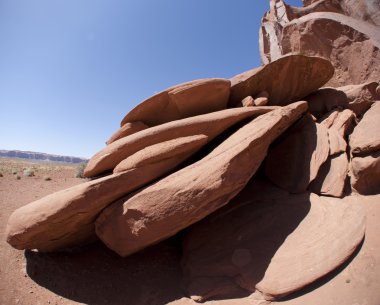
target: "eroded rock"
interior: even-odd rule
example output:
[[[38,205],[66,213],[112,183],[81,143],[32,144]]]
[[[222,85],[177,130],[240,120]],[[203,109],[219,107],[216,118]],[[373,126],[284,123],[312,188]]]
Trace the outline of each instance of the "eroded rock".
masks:
[[[238,194],[255,172],[265,157],[270,143],[295,121],[307,110],[307,103],[299,102],[270,112],[255,119],[237,131],[204,158],[197,162],[167,177],[144,189],[133,196],[118,201],[103,211],[96,221],[96,233],[107,246],[122,256],[126,256],[169,237],[192,224],[200,220],[229,202],[234,196]]]

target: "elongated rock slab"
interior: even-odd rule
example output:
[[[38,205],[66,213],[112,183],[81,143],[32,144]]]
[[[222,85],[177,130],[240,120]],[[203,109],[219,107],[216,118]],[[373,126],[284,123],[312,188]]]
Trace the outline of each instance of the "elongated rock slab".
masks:
[[[110,144],[115,141],[119,139],[135,133],[145,129],[149,127],[148,126],[141,122],[137,121],[138,122],[127,123],[124,125],[114,133],[106,143],[106,144]]]
[[[226,292],[237,291],[244,289],[249,293],[259,290],[267,300],[278,299],[307,285],[327,274],[345,262],[362,240],[365,232],[365,216],[361,203],[345,201],[331,203],[312,193],[290,194],[269,184],[258,183],[253,179],[237,197],[228,205],[192,227],[184,240],[182,264],[186,287],[189,294],[196,302],[214,298],[223,298]]]
[[[273,111],[259,117],[238,130],[207,156],[199,161],[167,177],[144,189],[133,196],[116,202],[101,213],[96,222],[96,233],[107,246],[122,256],[126,256],[169,237],[201,219],[226,204],[242,189],[258,168],[265,157],[269,144],[302,115],[307,109],[307,103],[299,102]]]
[[[163,91],[149,98],[138,105],[125,116],[121,123],[121,126],[129,122],[141,121],[149,126],[154,126],[180,119],[222,110],[227,108],[227,104],[230,92],[230,81],[225,79],[201,79],[174,86]]]
[[[321,124],[315,123],[310,115],[307,115],[284,134],[284,136],[271,147],[266,160],[265,172],[268,178],[276,185],[292,193],[298,193],[306,191],[309,184],[316,177],[320,167],[327,160],[329,153],[329,141],[327,128]]]
[[[207,143],[207,136],[203,135],[194,135],[196,136],[182,137],[149,146],[137,152],[121,162],[115,167],[114,172],[115,173],[126,171],[131,169],[138,168],[161,162],[167,167],[171,169],[181,163],[193,154],[198,151],[201,147]]]
[[[354,155],[372,152],[380,150],[380,101],[374,103],[370,109],[366,112],[362,119],[359,123],[355,128],[350,138],[350,144],[351,150]]]
[[[41,251],[52,251],[71,246],[81,245],[95,239],[94,222],[99,213],[112,202],[169,172],[178,165],[190,155],[202,147],[207,141],[207,137],[202,135],[179,139],[183,144],[181,157],[176,154],[166,155],[162,154],[146,160],[139,158],[140,154],[125,163],[122,172],[111,175],[75,186],[49,195],[16,210],[9,218],[6,235],[8,243],[18,249],[37,249]],[[141,162],[133,162],[136,158]]]
[[[229,107],[234,107],[238,105],[242,99],[248,96],[257,96],[260,92],[265,91],[269,94],[268,105],[278,105],[282,106],[298,100],[308,95],[322,86],[332,77],[334,70],[330,62],[322,58],[299,55],[287,55],[262,67],[257,68],[243,73],[236,76],[231,79],[231,93],[229,103]]]
[[[245,119],[251,118],[273,110],[273,107],[267,107],[253,107],[234,109],[229,109],[175,121],[150,128],[120,139],[112,143],[94,155],[88,163],[84,171],[85,177],[92,177],[109,170],[113,170],[115,166],[128,157],[140,150],[151,145],[181,137],[203,134],[207,136],[210,141],[230,127],[239,122]]]

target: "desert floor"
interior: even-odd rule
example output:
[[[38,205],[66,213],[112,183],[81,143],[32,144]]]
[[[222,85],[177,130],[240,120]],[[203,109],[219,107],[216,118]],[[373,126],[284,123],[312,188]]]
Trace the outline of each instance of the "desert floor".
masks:
[[[31,251],[22,251],[11,248],[5,241],[5,230],[8,217],[17,208],[53,192],[84,182],[84,179],[75,178],[76,166],[58,164],[36,163],[11,159],[0,158],[0,196],[0,304],[23,304],[27,305],[42,304],[80,304],[103,305],[108,304],[149,305],[174,304],[178,305],[195,304],[189,299],[185,298],[181,286],[181,270],[180,266],[181,248],[180,244],[181,236],[177,236],[125,259],[119,257],[99,242],[82,248],[60,253],[42,254]],[[211,304],[257,305],[261,304],[304,305],[380,305],[380,195],[360,198],[367,211],[367,224],[366,237],[359,250],[340,268],[327,276],[280,302],[269,302],[258,300],[255,295],[243,299],[212,301]],[[24,168],[31,168],[36,174],[32,177],[23,176]],[[44,180],[49,176],[52,180]]]

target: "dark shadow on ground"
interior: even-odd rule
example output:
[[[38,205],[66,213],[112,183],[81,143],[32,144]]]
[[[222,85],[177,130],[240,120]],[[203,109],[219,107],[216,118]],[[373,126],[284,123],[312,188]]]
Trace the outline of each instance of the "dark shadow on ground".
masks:
[[[181,278],[181,271],[179,263],[181,252],[177,236],[127,258],[121,258],[108,249],[100,242],[69,252],[51,253],[47,254],[30,251],[25,252],[27,264],[27,273],[35,282],[49,290],[63,297],[77,302],[94,305],[117,305],[121,304],[138,305],[156,305],[165,304],[183,296],[180,286]]]

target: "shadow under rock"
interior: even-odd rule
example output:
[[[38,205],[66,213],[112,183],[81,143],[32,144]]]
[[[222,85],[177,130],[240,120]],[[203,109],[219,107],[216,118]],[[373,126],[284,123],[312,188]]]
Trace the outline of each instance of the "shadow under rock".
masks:
[[[284,191],[272,186],[268,183],[257,180],[257,174],[244,189],[225,207],[212,214],[202,221],[196,224],[189,230],[184,242],[184,255],[182,261],[182,265],[184,273],[184,285],[191,296],[202,301],[209,299],[215,300],[240,298],[249,296],[255,289],[255,285],[262,280],[272,259],[287,238],[299,225],[309,212],[311,204],[307,193],[291,196]]]
[[[107,248],[100,242],[68,252],[50,253],[41,253],[30,251],[24,251],[27,263],[27,272],[32,280],[49,290],[63,297],[77,302],[94,305],[104,305],[108,304],[115,305],[121,304],[140,305],[155,305],[166,304],[171,301],[184,297],[180,287],[181,273],[179,262],[181,253],[177,236],[126,258],[121,258]]]

